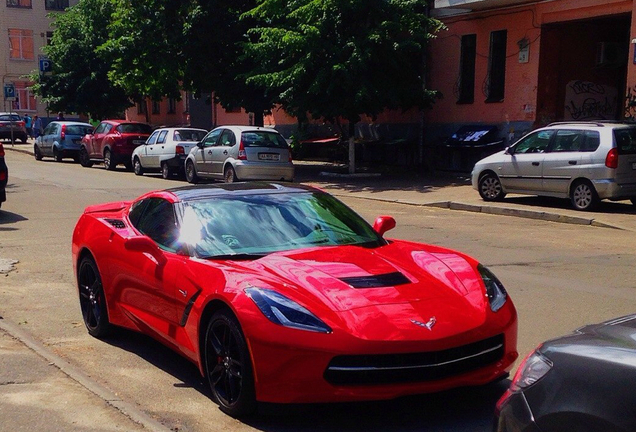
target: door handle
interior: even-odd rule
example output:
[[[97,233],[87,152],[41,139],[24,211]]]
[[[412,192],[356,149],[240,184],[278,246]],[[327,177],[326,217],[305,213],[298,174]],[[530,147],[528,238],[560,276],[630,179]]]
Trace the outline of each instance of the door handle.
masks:
[[[532,165],[535,166],[539,166],[540,164],[540,162],[532,162]]]
[[[211,155],[212,153],[211,149],[210,151],[209,149],[208,154]]]
[[[577,163],[577,161],[573,160],[572,160],[568,162],[570,165],[576,165]]]
[[[222,153],[225,155],[229,154],[228,153],[228,151],[226,150]]]

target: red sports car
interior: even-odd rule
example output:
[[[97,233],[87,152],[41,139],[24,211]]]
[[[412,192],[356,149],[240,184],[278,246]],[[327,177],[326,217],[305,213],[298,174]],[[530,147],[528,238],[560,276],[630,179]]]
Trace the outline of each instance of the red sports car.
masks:
[[[383,238],[383,234],[396,225],[393,217],[379,216],[373,227],[331,195],[310,187],[275,183],[235,183],[173,189],[148,193],[131,202],[118,202],[88,207],[75,226],[72,248],[82,314],[90,335],[104,337],[117,325],[149,334],[197,364],[222,410],[236,417],[255,411],[257,401],[280,403],[345,401],[385,399],[470,385],[482,385],[505,377],[516,357],[517,313],[502,284],[488,269],[466,255],[436,246]]]

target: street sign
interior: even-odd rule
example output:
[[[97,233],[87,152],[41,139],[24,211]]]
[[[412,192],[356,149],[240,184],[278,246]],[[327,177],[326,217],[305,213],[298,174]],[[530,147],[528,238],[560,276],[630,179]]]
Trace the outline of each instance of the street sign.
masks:
[[[41,55],[39,55],[39,69],[40,73],[51,73],[52,71],[52,63],[48,58],[48,57]]]
[[[11,101],[15,100],[16,96],[16,94],[15,87],[13,83],[5,83],[4,86],[4,96],[5,100]]]

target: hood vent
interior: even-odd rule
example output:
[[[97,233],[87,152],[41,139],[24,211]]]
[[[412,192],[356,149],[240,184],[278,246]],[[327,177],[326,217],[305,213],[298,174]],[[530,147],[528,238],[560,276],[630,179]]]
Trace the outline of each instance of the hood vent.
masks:
[[[340,280],[355,288],[373,288],[394,286],[412,283],[409,279],[400,272],[386,273],[388,274],[365,276],[340,278]]]
[[[127,227],[126,226],[125,224],[122,220],[116,219],[104,219],[104,221],[108,223],[114,227],[119,229],[123,229]]]

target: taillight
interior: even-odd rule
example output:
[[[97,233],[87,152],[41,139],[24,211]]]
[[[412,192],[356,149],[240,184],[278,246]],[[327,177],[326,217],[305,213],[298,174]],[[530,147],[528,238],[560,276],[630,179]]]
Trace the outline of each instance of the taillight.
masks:
[[[605,162],[606,167],[614,169],[618,168],[618,153],[617,148],[611,148],[607,154]]]
[[[5,151],[3,146],[0,142],[0,157],[5,157]]]
[[[288,158],[288,162],[293,162],[292,155],[292,153],[291,148],[288,148],[289,155]]]
[[[244,144],[242,140],[241,140],[238,153],[238,159],[241,160],[247,160],[246,151],[245,153]]]
[[[66,124],[63,124],[61,128],[61,139],[64,140],[65,138],[65,136]]]
[[[185,154],[185,150],[183,146],[178,145],[177,147],[176,145],[176,154]]]
[[[25,126],[25,122],[23,121],[18,121],[17,124],[19,127],[23,127]]]
[[[3,171],[4,172],[0,172],[0,181],[3,181],[7,179],[7,173]]]

